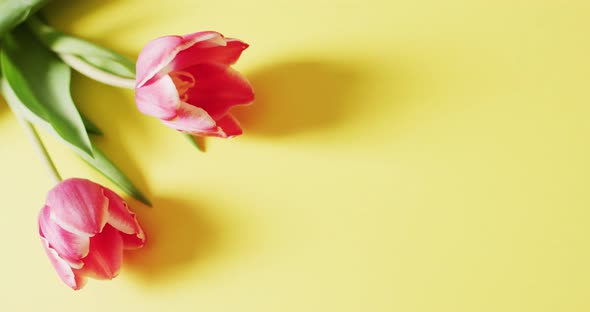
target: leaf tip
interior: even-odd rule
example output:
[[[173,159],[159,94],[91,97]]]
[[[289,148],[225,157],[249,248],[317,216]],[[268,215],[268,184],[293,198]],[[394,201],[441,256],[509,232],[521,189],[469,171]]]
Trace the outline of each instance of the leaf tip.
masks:
[[[190,134],[184,133],[183,134],[192,144],[195,147],[201,152],[206,152],[206,148],[205,139],[202,137],[197,137]]]

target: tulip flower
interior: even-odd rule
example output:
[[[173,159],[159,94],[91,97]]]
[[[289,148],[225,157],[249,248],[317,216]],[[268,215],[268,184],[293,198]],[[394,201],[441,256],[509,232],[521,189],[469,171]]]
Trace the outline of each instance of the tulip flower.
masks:
[[[117,194],[107,188],[88,180],[75,178],[63,181],[54,187],[48,194],[45,206],[41,210],[38,221],[40,237],[47,255],[58,274],[65,284],[76,290],[83,287],[88,277],[99,279],[112,279],[118,275],[121,265],[124,249],[134,249],[142,247],[145,242],[145,235],[134,214]]]
[[[148,43],[141,52],[136,63],[137,74],[136,79],[135,97],[138,108],[142,113],[159,118],[165,125],[182,132],[203,136],[231,137],[243,133],[236,119],[228,112],[231,106],[249,104],[254,100],[253,91],[248,81],[238,72],[231,67],[249,45],[239,40],[227,38],[217,32],[207,31],[180,36],[166,36],[158,38]]]

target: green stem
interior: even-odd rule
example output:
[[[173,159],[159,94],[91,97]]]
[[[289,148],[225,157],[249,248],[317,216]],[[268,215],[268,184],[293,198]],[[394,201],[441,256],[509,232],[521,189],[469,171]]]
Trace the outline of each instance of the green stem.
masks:
[[[80,59],[80,58],[72,54],[62,53],[58,53],[59,56],[62,60],[65,63],[75,70],[88,77],[95,80],[112,86],[130,89],[135,89],[135,80],[121,77],[101,70],[88,64]]]
[[[35,148],[41,159],[47,171],[54,183],[58,183],[62,181],[62,179],[46,149],[33,125],[17,113],[14,113],[17,119],[23,128],[29,139]]]

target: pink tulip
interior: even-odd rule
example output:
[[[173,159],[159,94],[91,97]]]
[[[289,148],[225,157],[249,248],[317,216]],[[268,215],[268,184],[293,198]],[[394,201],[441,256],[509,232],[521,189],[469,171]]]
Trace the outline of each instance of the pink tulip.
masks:
[[[138,108],[142,113],[159,118],[165,125],[185,133],[204,136],[231,137],[243,133],[236,119],[228,112],[231,106],[249,104],[254,100],[253,91],[248,81],[239,73],[230,67],[238,60],[243,50],[249,45],[236,39],[225,38],[217,32],[207,31],[194,33],[183,36],[164,36],[149,42],[140,53],[137,63],[136,95],[135,97]]]
[[[39,215],[39,231],[45,251],[56,271],[65,284],[76,290],[84,286],[87,277],[98,279],[112,279],[118,275],[121,265],[124,249],[134,249],[142,247],[145,242],[145,235],[134,214],[117,194],[107,188],[88,180],[75,178],[62,181],[48,193],[46,203]]]

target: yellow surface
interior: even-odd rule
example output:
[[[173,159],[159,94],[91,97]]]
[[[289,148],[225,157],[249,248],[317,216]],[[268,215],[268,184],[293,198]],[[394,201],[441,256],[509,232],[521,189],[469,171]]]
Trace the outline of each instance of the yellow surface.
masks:
[[[51,183],[4,102],[0,106],[0,134],[2,203],[0,211],[1,264],[0,269],[0,311],[285,311],[505,312],[590,311],[590,138],[590,5],[588,1],[472,1],[462,0],[376,1],[276,0],[184,1],[176,0],[66,1],[56,1],[45,12],[52,25],[135,57],[145,42],[158,36],[212,29],[251,43],[238,66],[252,82],[259,98],[254,106],[239,110],[246,134],[234,140],[208,139],[206,154],[200,154],[179,135],[135,110],[132,91],[116,89],[76,76],[72,91],[82,110],[107,132],[99,144],[134,178],[155,204],[153,210],[131,201],[151,240],[145,249],[127,254],[121,276],[110,282],[90,281],[85,289],[76,293],[62,285],[45,257],[37,236],[36,214]],[[52,138],[47,143],[65,177],[86,177],[105,182]]]

